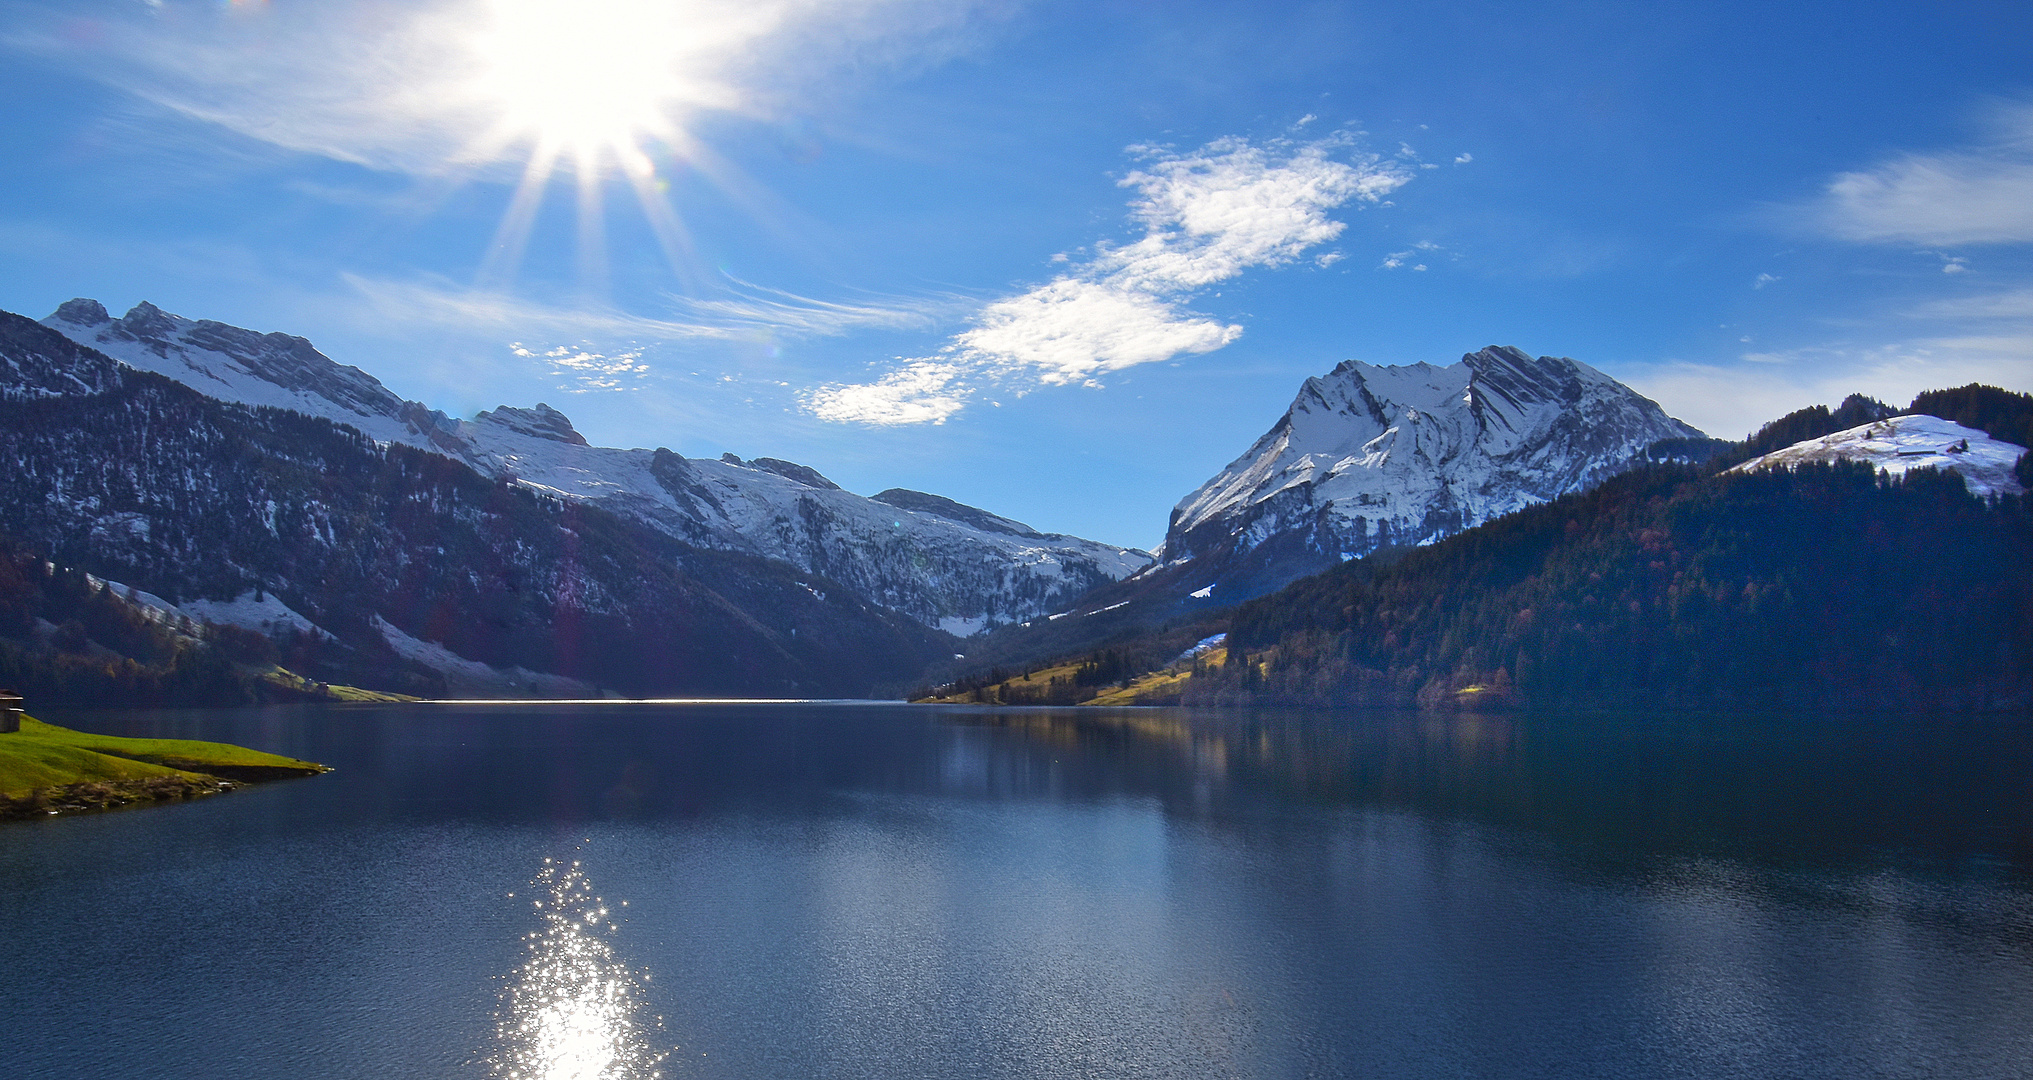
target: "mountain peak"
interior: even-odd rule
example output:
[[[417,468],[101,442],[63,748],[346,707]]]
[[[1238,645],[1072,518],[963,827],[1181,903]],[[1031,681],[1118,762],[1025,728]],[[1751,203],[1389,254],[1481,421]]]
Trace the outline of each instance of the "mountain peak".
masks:
[[[810,487],[829,490],[841,490],[839,486],[811,467],[781,459],[770,457],[758,457],[746,463],[750,467],[764,470]]]
[[[118,322],[118,327],[137,339],[156,341],[162,341],[176,332],[180,320],[147,301],[142,301],[129,310]]]
[[[112,321],[109,312],[99,301],[87,298],[75,298],[60,305],[52,315],[50,319],[59,320],[78,326],[89,327],[102,326]]]
[[[1514,346],[1492,344],[1444,368],[1428,364],[1378,366],[1351,360],[1305,383],[1284,416],[1245,454],[1177,505],[1163,551],[1167,559],[1211,557],[1207,573],[1224,581],[1241,574],[1252,592],[1382,548],[1424,544],[1497,516],[1588,487],[1640,461],[1647,447],[1660,439],[1696,437],[1701,433],[1667,416],[1657,405],[1602,373],[1569,357],[1531,356]]]
[[[523,409],[505,405],[479,413],[475,418],[475,424],[494,424],[520,434],[573,445],[586,446],[588,441],[577,432],[564,414],[544,403],[539,403],[532,409]]]

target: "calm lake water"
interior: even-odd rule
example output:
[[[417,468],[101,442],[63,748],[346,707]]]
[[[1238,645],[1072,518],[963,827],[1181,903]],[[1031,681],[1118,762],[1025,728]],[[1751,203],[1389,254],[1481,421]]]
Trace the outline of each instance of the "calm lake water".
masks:
[[[0,1077],[37,1077],[857,1077],[2033,1077],[2033,727],[2022,721],[1433,719],[1399,715],[956,709],[818,705],[298,707],[203,713],[46,714],[102,732],[223,739],[332,763],[338,772],[174,807],[0,826]]]

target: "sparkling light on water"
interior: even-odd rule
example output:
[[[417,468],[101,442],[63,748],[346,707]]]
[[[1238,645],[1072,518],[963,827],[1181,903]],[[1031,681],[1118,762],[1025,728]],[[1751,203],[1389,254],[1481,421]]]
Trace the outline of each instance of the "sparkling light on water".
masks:
[[[640,1019],[639,976],[616,959],[610,940],[618,928],[606,904],[593,893],[579,862],[563,863],[548,859],[533,883],[538,894],[534,906],[544,927],[528,936],[529,960],[515,971],[502,994],[497,1019],[499,1046],[489,1063],[500,1080],[646,1080],[662,1076],[658,1067],[667,1055],[653,1049],[650,1039],[661,1029],[655,1019]]]

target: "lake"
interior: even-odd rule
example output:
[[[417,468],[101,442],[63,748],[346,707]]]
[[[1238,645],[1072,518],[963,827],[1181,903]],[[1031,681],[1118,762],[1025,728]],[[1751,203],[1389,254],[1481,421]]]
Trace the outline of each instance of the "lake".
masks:
[[[48,720],[112,733],[225,740],[329,763],[338,771],[176,806],[0,826],[0,1076],[897,1078],[930,1077],[2033,1077],[2033,729],[2024,718],[1438,718],[1403,714],[937,708],[816,704],[303,706],[203,712],[41,713]]]

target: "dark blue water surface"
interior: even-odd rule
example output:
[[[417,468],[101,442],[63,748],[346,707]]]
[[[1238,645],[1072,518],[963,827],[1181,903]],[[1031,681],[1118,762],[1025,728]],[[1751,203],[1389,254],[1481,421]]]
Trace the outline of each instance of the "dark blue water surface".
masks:
[[[754,704],[297,707],[236,711],[46,715],[94,731],[225,740],[324,761],[338,771],[165,808],[0,825],[0,1077],[431,1077],[648,1075],[727,1078],[968,1077],[2033,1077],[2033,727],[2016,720],[1473,718]]]

